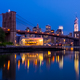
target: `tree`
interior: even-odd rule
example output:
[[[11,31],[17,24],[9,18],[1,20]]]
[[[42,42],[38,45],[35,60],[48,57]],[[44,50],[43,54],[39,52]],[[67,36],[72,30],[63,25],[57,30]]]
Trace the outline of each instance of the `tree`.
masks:
[[[0,28],[0,43],[3,43],[5,40],[5,33],[1,27]]]

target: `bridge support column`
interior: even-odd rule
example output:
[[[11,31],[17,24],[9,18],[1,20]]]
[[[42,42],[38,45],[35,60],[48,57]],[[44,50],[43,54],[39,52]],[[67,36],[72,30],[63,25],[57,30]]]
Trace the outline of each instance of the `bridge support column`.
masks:
[[[9,39],[10,42],[13,42],[14,46],[16,43],[16,32],[10,32]]]
[[[10,41],[11,43],[12,41],[15,46],[16,38],[16,12],[12,11],[9,12],[3,13],[2,14],[2,19],[3,17],[2,22],[2,27],[5,28],[10,29],[10,33],[7,35],[6,36],[8,43]],[[8,37],[8,38],[7,39],[7,37]]]

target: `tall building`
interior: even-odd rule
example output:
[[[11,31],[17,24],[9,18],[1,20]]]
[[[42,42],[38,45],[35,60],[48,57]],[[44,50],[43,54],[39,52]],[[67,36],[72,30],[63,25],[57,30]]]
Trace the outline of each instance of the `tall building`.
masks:
[[[40,29],[38,23],[36,27],[33,27],[33,32],[42,32],[41,29],[41,27]],[[34,35],[33,33],[33,37],[41,37],[41,35]]]
[[[40,29],[38,23],[36,27],[33,27],[33,32],[42,32],[41,29],[41,27]]]
[[[33,32],[37,32],[37,27],[33,27]]]
[[[44,37],[44,43],[51,43],[51,36],[46,35],[42,36]],[[51,33],[51,26],[50,25],[46,25],[46,29],[45,33]]]
[[[74,22],[74,29],[75,33],[77,31],[79,31],[78,24],[78,19],[77,16]]]
[[[26,31],[31,31],[29,27],[28,28],[27,26]]]
[[[51,31],[51,26],[50,25],[46,25],[46,32],[50,33]]]
[[[62,34],[62,30],[61,29],[57,29],[56,34],[62,35],[60,34]]]
[[[59,29],[57,29],[56,34],[62,35],[63,33],[63,26],[59,26]],[[63,43],[63,38],[58,38],[57,36],[56,41],[58,43]]]
[[[63,26],[59,26],[60,31],[61,29],[61,34],[63,34]]]

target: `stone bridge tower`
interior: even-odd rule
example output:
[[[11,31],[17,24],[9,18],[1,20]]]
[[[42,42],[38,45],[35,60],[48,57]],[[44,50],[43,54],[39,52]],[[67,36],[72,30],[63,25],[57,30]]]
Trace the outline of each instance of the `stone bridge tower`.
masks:
[[[13,42],[14,46],[16,42],[16,12],[12,11],[9,12],[3,13],[2,14],[2,27],[5,28],[10,29],[10,33],[6,35],[6,40],[12,42]]]

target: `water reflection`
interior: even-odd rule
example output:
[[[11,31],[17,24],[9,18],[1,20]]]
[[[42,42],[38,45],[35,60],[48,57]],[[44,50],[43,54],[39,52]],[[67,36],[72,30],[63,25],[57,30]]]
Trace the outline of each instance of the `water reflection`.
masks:
[[[2,78],[3,80],[7,79],[11,80],[15,80],[16,72],[16,66],[15,59],[15,55],[9,55],[11,56],[7,56],[5,57],[4,55],[4,59],[1,60],[4,60],[5,58],[5,60],[2,70]]]
[[[79,76],[79,53],[75,51],[74,63],[75,73],[76,71],[77,76]]]
[[[59,61],[59,68],[61,68],[62,70],[63,66],[63,55],[62,57]]]
[[[57,51],[57,52],[54,52],[54,51],[40,51],[41,52],[19,53],[17,54],[17,53],[16,54],[12,54],[7,56],[4,58],[4,61],[2,65],[3,67],[0,68],[2,69],[2,78],[1,79],[9,79],[9,80],[22,80],[19,77],[22,77],[20,75],[22,75],[25,76],[27,80],[27,77],[25,75],[27,73],[27,71],[25,72],[24,70],[28,70],[28,73],[33,73],[33,72],[36,72],[37,74],[40,74],[38,73],[38,69],[40,69],[40,72],[43,72],[44,74],[46,74],[44,70],[46,69],[46,71],[49,70],[49,73],[51,76],[53,74],[56,76],[58,75],[59,76],[60,75],[60,77],[63,77],[63,76],[61,75],[62,73],[61,73],[62,71],[60,72],[60,70],[63,70],[64,71],[64,76],[69,74],[69,73],[67,74],[67,71],[64,70],[70,70],[73,69],[72,71],[74,71],[75,70],[75,73],[73,74],[73,72],[71,72],[73,74],[71,77],[75,77],[75,73],[76,73],[77,77],[79,77],[79,57],[80,55],[78,51],[73,52],[73,55],[72,52],[67,52],[67,51]],[[74,60],[74,63],[71,62],[72,64],[69,63],[69,66],[68,66],[68,63],[65,61],[68,60],[69,62],[72,60],[73,61]],[[72,66],[72,68],[69,69],[70,66]],[[58,73],[61,73],[61,74],[59,74],[59,75],[58,74],[56,74],[58,72]],[[21,72],[19,73],[20,70]],[[15,78],[18,77],[17,79]],[[74,66],[72,66],[74,64]],[[22,71],[24,71],[23,73]],[[49,80],[48,78],[47,80]],[[73,80],[75,80],[74,78]],[[61,79],[64,80],[64,79]],[[34,69],[34,68],[36,68]],[[16,73],[18,73],[16,74]],[[19,76],[18,75],[19,74]],[[28,78],[28,79],[30,79]],[[55,66],[55,67],[54,67]],[[74,69],[73,68],[74,68]],[[60,69],[60,70],[59,70]],[[34,75],[34,74],[33,74]],[[29,75],[30,76],[30,75]],[[46,75],[47,76],[47,75]],[[74,76],[73,75],[74,75]],[[45,77],[45,76],[44,76]],[[52,78],[53,78],[53,77]],[[19,78],[19,79],[18,78]],[[44,80],[44,79],[43,79]]]

